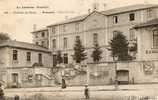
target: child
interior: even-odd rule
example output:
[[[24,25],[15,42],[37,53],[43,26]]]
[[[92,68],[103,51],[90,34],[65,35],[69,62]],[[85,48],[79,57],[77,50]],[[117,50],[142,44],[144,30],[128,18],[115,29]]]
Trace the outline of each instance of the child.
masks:
[[[85,98],[88,99],[89,99],[89,92],[88,85],[85,85],[84,94],[85,94]]]

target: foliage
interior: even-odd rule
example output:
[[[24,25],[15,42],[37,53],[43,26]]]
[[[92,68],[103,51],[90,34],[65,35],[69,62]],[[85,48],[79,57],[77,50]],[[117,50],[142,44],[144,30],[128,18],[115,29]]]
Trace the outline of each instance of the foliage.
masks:
[[[10,38],[8,34],[6,33],[1,32],[0,35],[0,41],[9,40],[10,40]]]
[[[110,43],[111,50],[110,48],[111,52],[112,57],[113,57],[117,56],[119,61],[120,59],[122,61],[131,59],[131,57],[128,53],[128,48],[129,50],[128,46],[128,42],[126,38],[122,33],[123,32],[117,31],[117,33],[110,42],[109,45]]]
[[[94,62],[96,63],[100,61],[102,57],[101,58],[102,50],[100,48],[98,43],[95,43],[94,45],[94,49],[91,56],[92,57]]]
[[[63,59],[61,55],[62,55],[60,50],[58,50],[57,53],[57,59],[56,59],[58,64],[61,64],[63,61]]]
[[[84,46],[82,44],[80,39],[76,39],[74,48],[74,52],[73,59],[77,62],[75,63],[80,63],[82,61],[86,59],[86,55]]]

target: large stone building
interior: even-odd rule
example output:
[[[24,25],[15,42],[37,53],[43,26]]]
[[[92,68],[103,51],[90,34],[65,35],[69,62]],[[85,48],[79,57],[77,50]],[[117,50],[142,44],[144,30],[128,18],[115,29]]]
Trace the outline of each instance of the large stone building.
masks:
[[[4,83],[7,87],[27,87],[46,86],[51,86],[53,85],[52,72],[52,60],[51,52],[47,49],[33,44],[22,42],[15,41],[9,40],[10,41],[5,41],[0,43],[0,54],[1,52],[0,61],[0,82]]]
[[[73,50],[74,44],[76,38],[80,38],[82,41],[82,43],[86,49],[87,57],[88,59],[85,61],[88,63],[94,62],[92,60],[91,54],[93,49],[92,49],[94,42],[98,42],[101,47],[102,51],[103,51],[102,58],[101,62],[108,62],[113,60],[111,56],[110,50],[109,52],[108,50],[109,46],[109,42],[113,37],[116,33],[116,31],[121,31],[127,38],[130,44],[131,47],[133,45],[132,44],[137,42],[137,35],[135,31],[133,29],[134,26],[140,23],[143,23],[156,18],[158,17],[158,5],[150,4],[139,4],[137,5],[133,5],[124,7],[116,8],[105,11],[98,11],[94,10],[93,12],[80,16],[79,16],[57,23],[47,26],[46,29],[38,30],[33,32],[34,37],[34,43],[42,45],[46,44],[46,47],[48,47],[48,49],[52,51],[53,57],[53,64],[56,65],[56,52],[57,50],[61,50],[64,58],[64,62],[67,63],[72,63],[73,61],[72,57],[74,52]],[[140,54],[134,54],[135,58],[139,59]],[[48,36],[44,39],[47,41],[42,41],[44,40],[40,38],[45,36]]]

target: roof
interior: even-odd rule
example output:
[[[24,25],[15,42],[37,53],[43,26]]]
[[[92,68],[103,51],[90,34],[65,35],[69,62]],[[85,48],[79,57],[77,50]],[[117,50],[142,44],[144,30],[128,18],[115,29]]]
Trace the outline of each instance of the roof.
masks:
[[[67,20],[56,23],[53,24],[48,26],[49,27],[50,26],[54,26],[62,24],[70,23],[84,20],[88,15],[87,13],[86,15],[78,16],[74,17],[70,19],[67,19]]]
[[[141,10],[145,9],[150,8],[158,7],[158,4],[135,4],[137,5],[132,5],[121,7],[116,8],[105,11],[102,11],[103,14],[110,15],[121,13],[132,11],[140,10],[143,9]]]
[[[30,33],[42,32],[43,31],[48,31],[48,29],[46,27],[38,30],[36,30]]]
[[[145,22],[147,23],[143,23],[133,26],[135,27],[132,27],[136,29],[145,27],[158,25],[158,18],[152,20]]]
[[[47,53],[51,52],[46,48],[36,45],[31,43],[23,42],[13,40],[10,40],[6,41],[0,42],[0,48],[5,47],[9,47],[23,49],[36,51],[45,52],[49,52]]]
[[[98,13],[105,15],[111,15],[121,13],[132,11],[143,9],[149,8],[158,7],[158,4],[135,4],[137,5],[133,5],[121,7],[108,10],[99,12]],[[51,24],[53,25],[48,25],[48,28],[50,26],[54,26],[62,24],[72,23],[73,22],[82,21],[90,15],[90,14],[85,14],[86,15],[77,16],[73,18],[65,20],[66,21],[60,21],[62,22]],[[91,13],[92,15],[93,12],[97,12],[98,11],[94,11]]]

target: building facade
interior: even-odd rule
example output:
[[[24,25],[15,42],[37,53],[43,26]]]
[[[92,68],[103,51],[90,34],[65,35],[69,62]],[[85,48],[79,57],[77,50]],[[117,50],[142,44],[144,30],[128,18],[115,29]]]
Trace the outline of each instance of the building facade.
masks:
[[[91,55],[93,49],[92,48],[94,43],[97,42],[100,46],[103,52],[101,62],[105,62],[112,61],[111,53],[112,52],[108,51],[109,46],[109,42],[113,37],[115,35],[116,31],[121,31],[127,38],[131,46],[135,43],[137,42],[137,35],[133,29],[132,28],[136,25],[140,23],[143,23],[156,18],[158,17],[158,7],[157,5],[147,4],[148,5],[142,4],[137,4],[139,5],[135,5],[124,7],[123,7],[112,9],[105,11],[94,11],[85,15],[75,17],[75,18],[68,19],[62,22],[56,23],[52,25],[47,26],[45,30],[38,30],[34,32],[33,33],[35,38],[34,39],[34,43],[35,43],[41,38],[35,36],[42,34],[43,32],[47,32],[48,34],[47,40],[46,38],[48,48],[52,51],[54,65],[56,65],[56,53],[58,50],[62,51],[63,57],[64,59],[65,57],[65,63],[71,63],[73,62],[73,58],[72,58],[74,51],[73,49],[75,41],[76,38],[80,38],[86,50],[88,60],[87,58],[86,62],[89,63],[93,62]],[[135,58],[137,58],[137,56],[135,53]]]
[[[7,41],[0,43],[0,50],[1,54],[0,59],[1,72],[0,73],[2,74],[0,79],[2,83],[3,83],[7,86],[5,87],[27,87],[46,86],[53,85],[52,72],[51,74],[52,67],[52,63],[51,58],[52,60],[51,52],[44,48],[33,44],[8,40],[10,41]]]
[[[66,81],[70,84],[83,85],[87,83],[91,85],[95,85],[114,84],[116,80],[115,78],[117,77],[117,81],[121,83],[129,83],[133,84],[138,83],[158,83],[158,70],[157,65],[158,65],[157,61],[158,57],[157,52],[158,54],[157,46],[158,48],[158,32],[157,28],[158,22],[158,5],[146,4],[148,5],[142,4],[138,4],[140,5],[135,5],[124,7],[112,9],[105,11],[94,11],[85,15],[76,17],[71,19],[68,19],[62,22],[47,26],[46,28],[48,32],[48,36],[47,41],[49,41],[48,49],[51,51],[53,64],[55,66],[57,62],[56,61],[57,51],[60,50],[64,59],[64,63],[73,63],[73,56],[74,52],[73,48],[75,43],[75,40],[79,38],[86,50],[87,56],[86,63],[88,63],[86,74],[79,75],[80,71],[76,71],[76,69],[71,68],[67,68],[61,69],[66,71],[65,76],[67,80]],[[111,52],[107,49],[109,49],[109,44],[110,40],[114,37],[117,31],[122,32],[126,37],[129,43],[129,46],[132,47],[137,43],[137,50],[133,52],[129,50],[129,53],[133,55],[135,59],[134,61],[126,62],[114,62],[111,56]],[[94,43],[98,43],[101,48],[103,52],[102,57],[100,63],[104,65],[98,65],[90,64],[94,62],[93,61],[91,55],[93,50],[92,48]],[[35,31],[34,34],[42,34],[38,32],[40,31]],[[59,70],[60,75],[56,75],[61,77],[61,72]],[[39,39],[35,38],[35,41]]]

